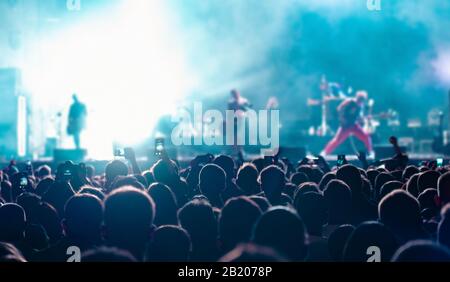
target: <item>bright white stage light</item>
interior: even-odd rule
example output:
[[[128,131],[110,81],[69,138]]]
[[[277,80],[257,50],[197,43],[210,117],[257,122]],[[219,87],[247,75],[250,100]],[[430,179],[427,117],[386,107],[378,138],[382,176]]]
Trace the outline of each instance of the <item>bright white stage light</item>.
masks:
[[[34,108],[46,112],[67,112],[72,93],[78,93],[80,100],[86,103],[88,108],[88,127],[83,136],[83,147],[87,148],[91,158],[110,158],[113,152],[111,144],[134,145],[149,137],[159,117],[173,111],[178,101],[188,94],[192,80],[185,64],[182,46],[176,42],[176,31],[171,29],[170,16],[164,7],[165,1],[132,0],[122,2],[118,7],[89,15],[86,20],[72,27],[64,28],[53,36],[42,41],[36,54],[40,58],[26,67],[24,71],[28,86],[33,95]]]
[[[437,57],[432,63],[433,69],[434,67],[435,74],[437,78],[440,83],[446,86],[450,86],[450,52],[445,49],[438,51],[438,53],[439,53]]]
[[[18,99],[17,123],[17,149],[18,147],[17,153],[19,157],[25,157],[27,153],[27,137],[26,139],[27,133],[27,109],[26,98],[23,96],[19,96]]]

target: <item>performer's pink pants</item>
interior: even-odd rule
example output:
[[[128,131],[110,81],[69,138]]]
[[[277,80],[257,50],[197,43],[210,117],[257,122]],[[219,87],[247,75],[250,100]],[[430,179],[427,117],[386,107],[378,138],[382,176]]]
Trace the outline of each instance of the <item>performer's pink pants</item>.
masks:
[[[351,135],[353,135],[357,138],[363,142],[368,152],[372,152],[372,144],[370,135],[364,132],[360,125],[356,124],[353,125],[345,128],[341,127],[338,130],[335,137],[329,142],[324,150],[325,154],[330,154]]]

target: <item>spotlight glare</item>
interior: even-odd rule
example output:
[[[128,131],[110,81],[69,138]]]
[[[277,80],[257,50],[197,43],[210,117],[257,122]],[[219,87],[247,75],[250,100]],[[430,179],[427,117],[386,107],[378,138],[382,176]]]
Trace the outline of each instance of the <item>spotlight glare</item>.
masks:
[[[185,65],[181,44],[177,44],[174,40],[176,32],[169,29],[171,25],[169,15],[164,8],[165,1],[132,0],[123,2],[114,9],[109,9],[90,16],[85,21],[68,28],[64,28],[51,38],[45,38],[39,45],[38,59],[24,70],[28,88],[33,93],[35,112],[67,112],[72,93],[76,92],[88,108],[87,128],[83,136],[83,147],[87,148],[92,158],[110,158],[113,152],[112,143],[133,146],[149,137],[159,117],[172,111],[179,99],[188,94],[191,79]]]

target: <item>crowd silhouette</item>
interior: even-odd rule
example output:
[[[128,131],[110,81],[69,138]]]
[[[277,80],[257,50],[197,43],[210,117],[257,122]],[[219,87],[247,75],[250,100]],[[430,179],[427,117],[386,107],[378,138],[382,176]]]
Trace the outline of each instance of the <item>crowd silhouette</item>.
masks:
[[[97,173],[93,166],[68,162],[59,165],[54,172],[48,165],[22,171],[14,161],[0,172],[0,261],[19,262],[64,262],[68,260],[67,250],[74,246],[80,250],[82,262],[189,262],[301,261],[316,262],[365,262],[373,260],[373,249],[379,253],[378,261],[450,261],[450,167],[438,167],[435,162],[424,162],[419,165],[409,165],[404,155],[397,155],[383,162],[370,164],[361,156],[359,166],[346,163],[339,167],[331,167],[324,158],[304,159],[295,164],[285,158],[272,157],[260,158],[247,162],[227,156],[200,155],[193,158],[189,165],[183,167],[176,161],[164,156],[145,171],[141,171],[132,149],[128,149],[124,160],[116,159],[108,163],[102,172]]]

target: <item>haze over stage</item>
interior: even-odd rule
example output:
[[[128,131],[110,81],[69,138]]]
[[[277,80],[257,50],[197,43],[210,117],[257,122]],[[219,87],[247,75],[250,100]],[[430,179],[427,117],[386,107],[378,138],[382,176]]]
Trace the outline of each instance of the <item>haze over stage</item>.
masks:
[[[361,264],[346,271],[343,262],[450,262],[450,0],[29,0],[0,0],[0,262],[180,262],[176,264],[141,265],[151,281],[158,271],[167,277],[190,278],[276,278],[279,273],[290,274],[274,262],[328,262],[316,265],[287,264],[295,269],[291,276],[301,281],[306,269],[317,275],[339,273],[326,270],[330,262],[339,262],[339,270],[347,277],[363,278],[354,271],[365,267]],[[415,275],[419,269],[433,274],[422,265],[400,270]],[[218,266],[212,262],[234,262]],[[98,272],[104,275],[117,267]],[[196,262],[208,262],[204,268]]]
[[[366,89],[375,100],[375,112],[381,112],[391,107],[398,112],[404,129],[410,120],[419,120],[426,129],[428,113],[434,109],[447,111],[447,89],[450,85],[449,22],[450,9],[446,1],[382,1],[381,11],[368,11],[365,0],[315,0],[272,0],[188,1],[102,0],[81,1],[80,8],[67,6],[66,0],[0,1],[0,68],[14,68],[20,76],[17,92],[27,98],[28,119],[27,156],[43,156],[46,143],[57,138],[58,147],[71,148],[71,141],[65,133],[66,117],[72,93],[76,92],[89,108],[88,125],[83,137],[83,145],[93,159],[111,158],[114,144],[120,147],[130,145],[148,147],[152,136],[160,118],[196,101],[202,101],[207,107],[224,110],[229,89],[238,88],[253,102],[256,109],[263,108],[270,97],[275,96],[279,99],[283,143],[290,144],[308,132],[310,111],[304,100],[317,94],[320,78],[324,73],[331,80],[360,89]],[[415,138],[433,136],[433,132],[412,129],[398,134]]]

